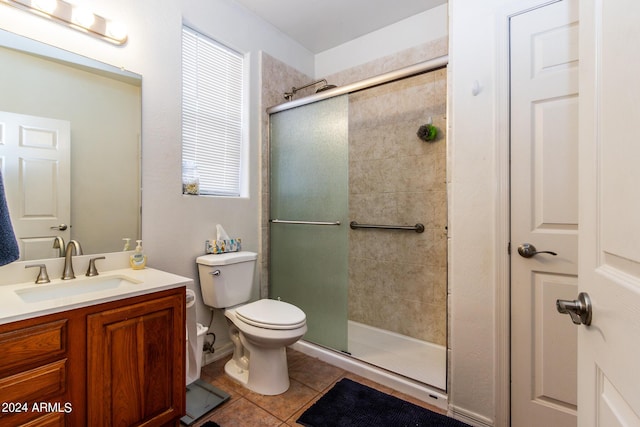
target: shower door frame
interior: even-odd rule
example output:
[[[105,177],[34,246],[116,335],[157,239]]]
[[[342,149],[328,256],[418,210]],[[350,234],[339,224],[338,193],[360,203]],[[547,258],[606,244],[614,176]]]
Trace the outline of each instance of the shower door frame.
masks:
[[[324,91],[307,97],[277,105],[269,108],[266,111],[268,115],[309,104],[337,96],[351,93],[416,75],[444,68],[448,65],[448,55],[444,55],[414,65],[347,85],[330,89]]]
[[[371,88],[377,86],[448,67],[448,55],[444,55],[417,64],[367,79],[347,85],[324,91],[298,100],[286,102],[266,109],[269,118],[271,114],[280,112],[339,96]],[[435,390],[443,390],[442,389],[432,389],[434,393],[429,393],[429,397],[434,398],[436,394],[441,401],[437,403],[442,403],[443,397],[446,401],[446,394],[442,395]],[[267,205],[263,211],[270,215],[270,196],[263,200]],[[338,349],[328,349],[328,351],[336,353],[336,357],[340,357]],[[266,247],[270,247],[270,233],[267,231],[268,241]],[[423,385],[429,388],[433,387],[428,384]],[[271,170],[270,163],[267,169]],[[449,333],[447,328],[447,339]]]

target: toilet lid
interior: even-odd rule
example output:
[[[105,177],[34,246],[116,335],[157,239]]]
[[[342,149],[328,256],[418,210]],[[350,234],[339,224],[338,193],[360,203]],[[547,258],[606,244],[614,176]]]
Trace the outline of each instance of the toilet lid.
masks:
[[[236,317],[248,324],[258,327],[270,329],[295,329],[305,324],[306,320],[305,314],[302,310],[295,306],[286,302],[269,299],[263,299],[238,307],[235,311]]]

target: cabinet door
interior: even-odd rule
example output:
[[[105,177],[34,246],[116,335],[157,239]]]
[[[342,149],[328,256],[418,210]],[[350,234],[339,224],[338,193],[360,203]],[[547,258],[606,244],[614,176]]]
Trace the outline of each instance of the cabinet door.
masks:
[[[87,351],[87,368],[88,425],[95,426],[157,426],[177,420],[185,411],[185,386],[184,369],[185,335],[184,318],[185,304],[183,293],[92,314],[87,317],[88,346]]]

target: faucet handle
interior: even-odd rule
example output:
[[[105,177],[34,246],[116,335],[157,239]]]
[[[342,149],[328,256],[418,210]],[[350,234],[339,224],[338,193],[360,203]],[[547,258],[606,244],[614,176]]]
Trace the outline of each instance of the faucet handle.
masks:
[[[91,258],[89,262],[89,266],[87,272],[86,271],[86,276],[90,277],[99,275],[99,274],[95,265],[95,261],[97,260],[106,259],[104,258],[106,257],[102,256],[101,257]]]
[[[34,264],[30,265],[26,265],[25,268],[38,267],[40,268],[38,275],[37,275],[35,283],[40,284],[49,283],[50,281],[45,264]]]

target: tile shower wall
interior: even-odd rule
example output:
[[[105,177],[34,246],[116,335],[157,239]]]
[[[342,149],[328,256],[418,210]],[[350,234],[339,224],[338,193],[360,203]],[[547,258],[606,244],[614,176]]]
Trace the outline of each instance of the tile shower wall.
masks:
[[[441,345],[446,345],[447,244],[446,147],[445,131],[446,71],[443,69],[351,94],[349,108],[349,205],[350,219],[361,223],[413,225],[417,223],[425,224],[425,232],[362,229],[349,231],[349,319],[372,326]],[[416,134],[419,127],[427,122],[429,116],[440,132],[435,142],[423,142]]]

